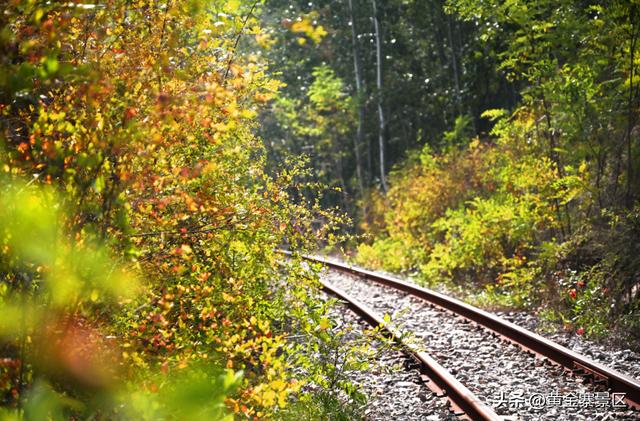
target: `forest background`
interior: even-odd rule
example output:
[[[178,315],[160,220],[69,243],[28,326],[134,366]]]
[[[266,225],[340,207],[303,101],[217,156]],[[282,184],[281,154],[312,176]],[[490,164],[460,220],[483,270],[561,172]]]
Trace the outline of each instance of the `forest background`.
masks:
[[[335,189],[322,199],[325,206],[336,206],[354,217],[357,240],[345,247],[359,265],[413,276],[419,283],[445,289],[489,308],[526,307],[578,334],[614,337],[637,345],[640,334],[640,261],[638,255],[640,173],[638,109],[638,54],[639,18],[637,2],[484,0],[414,1],[353,0],[341,2],[271,2],[265,20],[271,24],[274,46],[270,51],[287,86],[268,111],[261,113],[261,132],[273,163],[292,153],[309,155],[315,178]]]

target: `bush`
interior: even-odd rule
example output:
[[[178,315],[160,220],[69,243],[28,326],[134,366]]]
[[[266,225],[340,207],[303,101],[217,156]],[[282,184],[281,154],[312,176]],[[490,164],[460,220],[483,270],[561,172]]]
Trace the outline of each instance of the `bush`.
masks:
[[[450,148],[437,154],[426,148],[403,167],[394,171],[388,196],[378,198],[369,219],[379,221],[373,242],[359,245],[356,260],[366,266],[400,272],[417,271],[419,281],[432,286],[443,284],[468,296],[470,300],[490,307],[501,306],[543,308],[546,317],[558,320],[584,334],[598,336],[640,326],[637,314],[640,290],[640,250],[637,246],[640,237],[639,206],[630,211],[603,210],[599,217],[589,217],[594,207],[590,173],[586,164],[565,165],[561,172],[529,135],[535,128],[535,117],[522,108],[507,120],[501,112],[489,112],[486,116],[498,118],[494,129],[495,143],[473,141],[465,148]],[[627,333],[631,341],[638,339]]]
[[[244,57],[233,45],[246,24],[256,36],[260,31],[249,2],[176,1],[167,3],[115,1],[93,7],[40,0],[27,2],[2,2],[0,48],[5,54],[0,62],[0,262],[0,403],[6,409],[0,417],[44,419],[78,418],[189,419],[224,419],[232,416],[260,418],[278,411],[299,388],[287,350],[285,309],[289,309],[294,295],[315,288],[314,278],[306,274],[299,261],[282,265],[274,249],[284,243],[303,249],[332,230],[331,212],[322,212],[322,229],[311,230],[318,209],[295,204],[289,195],[297,194],[300,166],[293,165],[269,176],[264,169],[265,151],[253,132],[257,107],[272,98],[280,84],[265,75],[260,59]]]
[[[640,205],[636,205],[632,210],[624,212],[604,212],[602,218],[582,227],[561,247],[559,255],[559,264],[565,269],[556,276],[558,288],[561,292],[561,299],[552,300],[555,318],[575,328],[584,330],[585,334],[599,337],[616,335],[630,343],[640,344],[640,317],[637,312],[640,305],[640,251],[637,240],[640,236]]]

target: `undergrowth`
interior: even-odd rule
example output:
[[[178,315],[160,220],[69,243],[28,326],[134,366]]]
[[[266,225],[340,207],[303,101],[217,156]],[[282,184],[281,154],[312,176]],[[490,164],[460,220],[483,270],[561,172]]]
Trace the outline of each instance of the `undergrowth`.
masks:
[[[640,262],[638,205],[631,211],[603,209],[597,215],[593,214],[591,175],[585,162],[578,162],[576,166],[565,165],[561,171],[553,161],[543,155],[531,134],[535,129],[536,116],[524,109],[507,119],[501,112],[491,111],[486,116],[496,120],[492,140],[469,139],[464,146],[457,144],[436,153],[428,147],[413,155],[406,165],[395,169],[390,178],[390,189],[387,195],[372,194],[373,209],[360,228],[374,239],[358,245],[355,261],[370,268],[405,274],[412,273],[419,283],[433,287],[444,287],[471,302],[486,308],[515,308],[532,310],[567,329],[595,338],[624,337],[629,344],[637,343],[640,324],[638,316]]]

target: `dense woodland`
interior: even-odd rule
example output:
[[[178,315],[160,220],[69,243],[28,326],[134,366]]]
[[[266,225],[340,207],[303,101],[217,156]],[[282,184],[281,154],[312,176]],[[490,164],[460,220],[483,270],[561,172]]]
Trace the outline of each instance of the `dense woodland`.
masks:
[[[269,2],[265,16],[275,43],[269,54],[286,85],[262,116],[260,129],[272,162],[280,162],[293,153],[308,155],[315,179],[334,189],[321,198],[325,206],[336,206],[353,216],[357,240],[348,245],[357,262],[369,267],[413,275],[419,282],[467,294],[469,300],[491,307],[522,306],[538,310],[545,319],[563,323],[566,329],[597,336],[619,331],[626,340],[640,339],[640,261],[638,257],[640,177],[638,103],[638,38],[640,34],[640,14],[636,2],[532,1],[438,1],[353,0],[340,2]]]
[[[0,5],[0,419],[351,419],[360,417],[365,398],[343,375],[371,360],[365,344],[346,344],[327,315],[327,303],[318,298],[317,268],[302,265],[297,253],[343,250],[360,265],[411,276],[419,283],[448,290],[487,308],[525,308],[575,334],[637,346],[640,339],[640,83],[640,2],[555,0],[349,0],[316,2],[289,0],[121,0],[53,2],[40,0],[8,0]],[[284,259],[277,248],[293,250],[293,259]]]

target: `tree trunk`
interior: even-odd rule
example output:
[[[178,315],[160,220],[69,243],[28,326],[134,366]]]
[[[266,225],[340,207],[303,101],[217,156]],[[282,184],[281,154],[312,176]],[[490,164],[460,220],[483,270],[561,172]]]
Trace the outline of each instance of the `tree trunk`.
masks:
[[[360,196],[364,204],[364,182],[362,166],[361,152],[360,148],[363,143],[365,111],[363,101],[364,97],[362,76],[357,38],[357,33],[355,15],[353,5],[353,0],[348,0],[348,4],[350,16],[353,54],[354,72],[356,88],[356,98],[358,106],[358,123],[356,136],[354,139],[354,151],[356,163],[356,173]],[[363,212],[366,211],[363,204]]]
[[[383,109],[382,78],[382,35],[378,16],[376,0],[372,0],[374,28],[376,39],[376,84],[377,90],[376,94],[379,122],[379,134],[378,138],[379,142],[379,164],[381,184],[384,193],[388,190],[386,181],[385,170],[385,119]]]
[[[451,15],[447,14],[446,16],[447,22],[447,29],[451,59],[452,68],[454,76],[454,81],[456,97],[456,110],[458,114],[461,114],[462,106],[461,101],[460,80],[456,55],[453,36],[452,31],[451,19]]]
[[[634,57],[636,46],[638,39],[638,31],[636,27],[636,7],[632,6],[629,19],[630,21],[632,36],[629,57],[630,71],[629,82],[628,113],[628,117],[626,135],[627,157],[627,178],[625,198],[625,204],[628,209],[631,209],[633,205],[633,201],[631,189],[631,185],[633,176],[632,147],[632,130],[635,123],[634,100],[634,69],[635,71]]]

